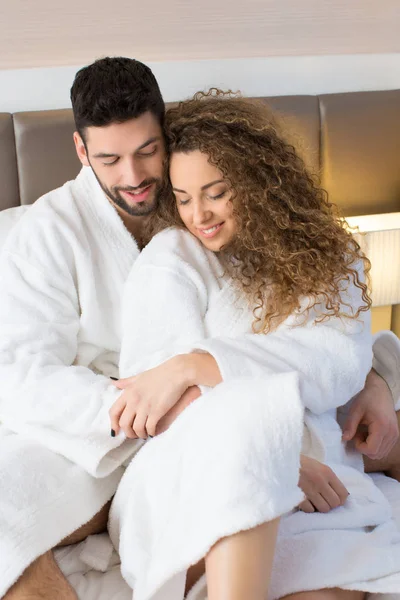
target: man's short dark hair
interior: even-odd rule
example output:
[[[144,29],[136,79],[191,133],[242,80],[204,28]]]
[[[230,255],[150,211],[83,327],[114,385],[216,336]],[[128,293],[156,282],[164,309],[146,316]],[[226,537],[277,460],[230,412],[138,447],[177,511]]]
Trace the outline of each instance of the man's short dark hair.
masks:
[[[157,82],[150,68],[137,60],[121,57],[107,57],[95,61],[94,63],[79,70],[76,75],[71,90],[71,98],[76,129],[83,139],[85,128],[92,126],[100,127],[115,123],[122,123],[131,119],[136,118],[149,111],[154,115],[162,127],[164,121],[165,105]]]

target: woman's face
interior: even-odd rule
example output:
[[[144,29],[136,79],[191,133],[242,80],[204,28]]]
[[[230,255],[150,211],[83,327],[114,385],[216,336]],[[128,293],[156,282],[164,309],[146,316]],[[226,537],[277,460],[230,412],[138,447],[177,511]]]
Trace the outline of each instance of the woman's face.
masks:
[[[175,196],[179,213],[182,220],[187,229],[201,241],[204,246],[213,251],[217,251],[232,240],[236,232],[236,224],[233,214],[233,207],[231,201],[232,192],[229,186],[218,169],[209,163],[207,155],[199,151],[194,151],[187,153],[174,153],[170,160],[170,178]]]

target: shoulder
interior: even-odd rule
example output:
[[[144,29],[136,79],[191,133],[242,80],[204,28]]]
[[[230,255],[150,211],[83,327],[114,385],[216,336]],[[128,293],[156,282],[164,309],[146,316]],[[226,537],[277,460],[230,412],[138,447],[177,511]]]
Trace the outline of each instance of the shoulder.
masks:
[[[147,246],[144,249],[142,253],[147,252],[155,252],[163,249],[172,253],[197,252],[202,253],[205,248],[188,230],[176,227],[169,227],[154,236]]]
[[[143,250],[138,260],[138,265],[145,265],[143,264],[175,269],[194,269],[202,275],[207,275],[210,271],[216,274],[221,271],[220,264],[216,254],[207,249],[203,244],[187,230],[175,227],[170,227],[156,235]]]
[[[187,230],[176,228],[169,228],[156,235],[144,249],[134,263],[128,278],[128,285],[136,286],[143,279],[151,281],[158,285],[163,281],[165,286],[168,281],[170,286],[177,284],[187,286],[195,286],[199,294],[204,294],[215,285],[220,275],[221,267],[215,254],[208,250],[191,234]]]
[[[72,255],[74,245],[81,235],[82,223],[77,206],[77,202],[74,193],[74,180],[40,197],[34,204],[28,207],[18,207],[12,216],[4,215],[5,233],[1,256],[13,255],[34,265],[44,268],[51,263],[57,262],[61,255],[63,261]]]

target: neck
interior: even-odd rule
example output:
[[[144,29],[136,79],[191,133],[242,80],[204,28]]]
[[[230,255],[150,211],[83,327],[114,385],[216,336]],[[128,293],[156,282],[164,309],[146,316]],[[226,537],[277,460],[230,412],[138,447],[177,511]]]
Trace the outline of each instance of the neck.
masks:
[[[129,232],[135,239],[140,249],[144,248],[143,247],[143,243],[142,236],[143,228],[148,219],[148,216],[143,216],[141,217],[129,215],[118,207],[115,207],[118,213],[126,228]]]

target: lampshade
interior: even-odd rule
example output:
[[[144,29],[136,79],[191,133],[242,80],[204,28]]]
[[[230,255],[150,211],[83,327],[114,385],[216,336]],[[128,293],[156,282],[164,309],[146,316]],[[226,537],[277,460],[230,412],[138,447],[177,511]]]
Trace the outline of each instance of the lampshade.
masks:
[[[360,234],[352,233],[371,262],[371,278],[373,306],[383,306],[395,304],[400,304],[400,212],[394,213],[349,217],[345,218],[350,226],[359,228]]]

